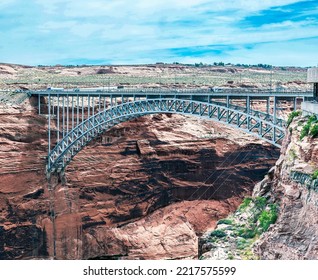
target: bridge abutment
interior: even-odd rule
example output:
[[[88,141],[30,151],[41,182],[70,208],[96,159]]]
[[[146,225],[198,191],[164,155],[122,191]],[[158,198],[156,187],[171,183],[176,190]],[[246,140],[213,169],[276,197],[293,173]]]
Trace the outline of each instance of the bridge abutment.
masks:
[[[313,92],[312,101],[307,101],[302,103],[301,107],[303,112],[303,115],[309,115],[314,114],[318,116],[318,67],[316,67],[308,69],[307,76],[307,82],[313,85]]]

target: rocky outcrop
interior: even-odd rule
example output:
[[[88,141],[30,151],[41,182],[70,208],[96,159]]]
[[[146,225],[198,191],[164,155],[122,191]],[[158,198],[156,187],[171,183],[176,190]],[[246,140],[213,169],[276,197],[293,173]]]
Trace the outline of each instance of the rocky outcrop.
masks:
[[[313,175],[318,168],[318,139],[307,136],[300,140],[300,135],[306,121],[304,117],[299,117],[292,122],[288,130],[288,134],[283,145],[281,155],[275,167],[265,180],[257,186],[254,192],[255,195],[261,194],[267,196],[271,201],[276,202],[279,206],[279,217],[276,223],[262,237],[254,246],[254,251],[263,259],[318,259],[318,221],[317,217],[318,207],[318,181]]]
[[[52,177],[48,183],[45,173],[45,168],[47,145],[46,138],[47,134],[46,119],[44,115],[38,116],[33,104],[36,100],[22,106],[0,108],[0,259],[52,258],[63,259],[110,259],[114,258],[131,259],[165,259],[196,258],[198,249],[198,237],[204,232],[215,227],[217,221],[235,210],[244,196],[250,194],[255,182],[260,180],[277,159],[278,151],[270,146],[256,141],[252,138],[211,122],[174,115],[160,115],[144,117],[119,125],[94,141],[76,156],[61,178]]]

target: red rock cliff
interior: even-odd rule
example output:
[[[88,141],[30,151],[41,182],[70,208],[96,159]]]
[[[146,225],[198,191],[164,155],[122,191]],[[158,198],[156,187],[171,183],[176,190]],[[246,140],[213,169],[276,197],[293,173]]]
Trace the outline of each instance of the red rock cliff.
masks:
[[[0,259],[50,258],[65,259],[110,258],[141,259],[159,259],[196,258],[198,245],[197,236],[209,229],[214,228],[216,221],[234,210],[245,195],[250,194],[255,183],[260,180],[276,160],[279,152],[271,147],[230,129],[211,122],[175,115],[159,115],[144,117],[119,125],[93,142],[77,155],[67,168],[65,174],[60,178],[52,178],[51,183],[47,182],[45,174],[47,124],[45,116],[38,116],[31,102],[21,107],[9,108],[1,107],[0,118]]]
[[[300,134],[308,119],[301,117],[297,117],[291,124],[288,130],[288,134],[285,138],[280,157],[276,164],[276,166],[265,180],[257,185],[253,194],[267,196],[272,201],[279,205],[279,217],[276,223],[270,227],[269,231],[265,233],[255,246],[255,252],[263,259],[318,259],[318,220],[317,216],[318,210],[318,181],[313,175],[318,169],[318,138],[314,138],[307,136],[300,140]]]

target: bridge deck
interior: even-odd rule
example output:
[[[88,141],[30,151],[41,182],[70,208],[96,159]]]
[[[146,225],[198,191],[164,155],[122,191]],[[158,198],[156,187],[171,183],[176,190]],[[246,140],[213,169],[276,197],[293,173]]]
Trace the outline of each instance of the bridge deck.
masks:
[[[28,95],[55,96],[115,96],[122,97],[120,96],[128,97],[141,96],[139,97],[154,96],[154,97],[163,96],[161,97],[167,96],[171,97],[172,96],[194,96],[192,95],[201,96],[212,96],[215,98],[219,97],[222,98],[228,97],[237,98],[246,98],[247,96],[255,98],[259,98],[280,97],[284,98],[288,97],[293,98],[298,97],[302,98],[307,97],[312,97],[312,92],[292,91],[281,92],[279,91],[275,92],[265,91],[244,91],[230,90],[219,92],[214,92],[210,90],[155,90],[149,89],[131,90],[93,91],[86,91],[85,89],[78,91],[71,90],[55,91],[50,90],[36,91],[30,91]]]

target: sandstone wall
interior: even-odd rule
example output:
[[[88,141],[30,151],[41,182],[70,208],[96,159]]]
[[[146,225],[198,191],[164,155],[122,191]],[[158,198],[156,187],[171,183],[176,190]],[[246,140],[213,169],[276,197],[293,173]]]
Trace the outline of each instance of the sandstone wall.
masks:
[[[0,107],[0,259],[52,258],[63,259],[113,258],[136,259],[164,259],[197,258],[198,238],[204,231],[215,228],[216,221],[236,209],[244,196],[250,194],[255,183],[260,180],[277,159],[278,153],[275,149],[238,132],[211,122],[173,115],[161,115],[144,117],[118,126],[94,141],[77,155],[61,177],[52,177],[49,183],[45,175],[47,125],[45,116],[38,116],[36,110],[33,106],[36,100],[30,100],[20,107]]]
[[[263,259],[318,259],[318,180],[313,180],[312,175],[315,170],[318,170],[318,139],[309,137],[300,140],[300,133],[307,119],[300,117],[293,121],[288,130],[288,134],[284,142],[280,157],[272,174],[266,178],[266,180],[256,186],[254,194],[261,194],[268,197],[279,205],[280,211],[279,217],[276,223],[262,237],[257,243],[255,247],[255,252]]]

